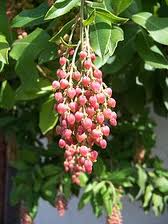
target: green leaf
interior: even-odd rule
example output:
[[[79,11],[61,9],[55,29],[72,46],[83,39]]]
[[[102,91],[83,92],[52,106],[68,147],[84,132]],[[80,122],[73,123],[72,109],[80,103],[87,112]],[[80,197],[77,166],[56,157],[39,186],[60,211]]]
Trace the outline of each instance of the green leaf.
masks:
[[[166,45],[168,45],[168,18],[161,18],[153,16],[151,13],[147,12],[142,12],[137,14],[136,14],[132,16],[132,20],[136,23],[143,27],[144,28],[149,32],[151,36],[156,42]]]
[[[165,0],[165,1],[168,7],[168,0]]]
[[[97,7],[93,8],[96,9],[96,15],[102,18],[107,21],[111,22],[112,23],[124,23],[128,21],[128,19],[126,18],[124,18],[116,16],[112,13],[106,9],[101,8]]]
[[[137,36],[136,41],[136,48],[138,52],[138,53],[142,59],[143,59],[145,63],[155,68],[162,69],[168,69],[168,61],[164,56],[162,52],[160,50],[155,44],[151,38],[144,32],[140,32]]]
[[[18,101],[32,100],[40,97],[52,92],[52,88],[51,84],[48,80],[43,78],[39,78],[37,81],[37,84],[36,89],[30,90],[31,91],[26,91],[23,85],[19,86],[17,90],[16,89],[16,93],[15,100]]]
[[[5,63],[3,64],[8,64],[8,52],[10,48],[5,36],[2,34],[0,34],[0,62]]]
[[[7,0],[3,0],[5,1],[1,1],[0,8],[0,33],[3,33],[6,37],[9,43],[10,41],[11,43],[11,29],[9,29],[9,24],[7,14],[6,12],[7,8]]]
[[[43,166],[42,171],[43,172],[45,177],[54,176],[57,174],[59,174],[59,170],[57,166],[52,164],[48,164],[48,165]]]
[[[121,69],[132,59],[135,52],[134,45],[134,41],[137,34],[137,29],[136,27],[132,27],[126,26],[126,28],[124,31],[124,41],[119,44],[115,52],[114,56],[113,56],[108,60],[106,65],[103,67],[103,71],[107,74],[111,74],[117,72]]]
[[[59,31],[59,32],[54,35],[50,40],[50,41],[55,42],[59,40],[61,36],[62,38],[72,27],[75,23],[76,19],[75,18],[71,20],[62,27]]]
[[[99,57],[97,57],[97,59],[95,63],[98,68],[99,68],[105,64],[109,58],[111,56],[115,53],[114,52],[118,45],[118,41],[119,42],[124,40],[124,36],[123,31],[122,29],[116,26],[114,26],[113,28],[112,26],[110,37],[109,43],[107,47],[107,52],[103,58]]]
[[[109,187],[102,196],[103,201],[107,214],[107,215],[111,215],[112,214],[113,204],[114,199],[111,194],[111,190],[110,187]]]
[[[49,8],[47,3],[43,3],[36,8],[25,10],[24,10],[19,14],[12,20],[12,26],[13,28],[22,27],[26,27],[31,26],[38,25],[42,23],[44,23],[44,17],[48,10],[48,8]]]
[[[8,80],[6,80],[2,82],[0,93],[0,106],[1,108],[10,109],[13,107],[15,100],[15,93],[8,82],[6,81]]]
[[[92,197],[92,192],[90,191],[86,192],[85,191],[79,201],[78,205],[78,209],[80,210],[89,203]]]
[[[54,110],[54,105],[55,101],[52,95],[48,100],[43,103],[41,108],[40,115],[39,126],[43,134],[45,134],[50,130],[52,130],[55,126],[58,120],[58,115]]]
[[[88,181],[88,177],[85,173],[81,173],[79,177],[80,181],[80,186],[82,187],[86,186],[86,185]]]
[[[154,189],[152,185],[151,184],[147,186],[145,191],[144,200],[143,206],[144,208],[148,206],[150,201],[152,197],[152,193],[153,189]]]
[[[146,172],[141,166],[137,165],[138,173],[138,178],[137,183],[140,188],[141,191],[144,192],[147,179],[147,176]]]
[[[112,0],[111,3],[113,9],[116,15],[117,14],[118,15],[119,14],[128,8],[131,4],[133,0]]]
[[[96,13],[95,8],[90,14],[88,18],[87,19],[83,21],[83,25],[86,26],[87,26],[93,23],[95,19]]]
[[[154,193],[152,197],[153,208],[153,212],[154,211],[156,216],[160,215],[161,211],[162,212],[164,208],[163,200],[162,197],[158,194]]]
[[[98,158],[98,159],[94,166],[94,170],[93,170],[97,177],[98,175],[100,177],[105,175],[106,169],[105,164],[104,164],[102,159],[100,158]]]
[[[159,177],[153,180],[156,188],[158,188],[160,192],[164,193],[168,193],[168,179],[167,179],[164,177]]]
[[[63,192],[66,198],[69,199],[71,195],[71,180],[69,176],[65,176],[64,178],[63,185]]]
[[[48,41],[50,37],[46,32],[39,28],[38,28],[33,31],[33,32],[23,39],[21,40],[17,40],[13,45],[12,51],[10,52],[10,56],[17,61],[15,69],[21,80],[24,90],[27,91],[37,90],[38,88],[39,75],[38,72],[35,61],[37,58],[40,52],[48,47],[49,43]]]
[[[80,1],[81,0],[57,0],[55,4],[50,8],[45,17],[46,20],[56,18],[65,14],[69,12],[70,10],[79,5]]]
[[[107,53],[108,49],[109,41],[110,41],[111,29],[111,24],[108,22],[107,24],[106,20],[98,17],[96,17],[95,22],[91,27],[90,37],[91,45],[96,54],[100,57],[103,58],[106,53]]]

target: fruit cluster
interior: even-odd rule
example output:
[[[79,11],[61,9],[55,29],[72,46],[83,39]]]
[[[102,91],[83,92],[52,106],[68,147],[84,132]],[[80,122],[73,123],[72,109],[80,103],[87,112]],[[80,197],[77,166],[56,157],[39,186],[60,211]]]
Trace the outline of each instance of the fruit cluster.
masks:
[[[65,210],[67,210],[67,202],[64,196],[60,194],[60,195],[57,196],[55,206],[60,216],[64,216]]]
[[[123,223],[122,218],[122,216],[118,207],[116,206],[113,208],[112,215],[107,217],[106,224],[122,224]]]
[[[110,132],[109,123],[113,126],[117,126],[117,120],[116,122],[117,114],[111,110],[116,106],[116,102],[112,95],[112,89],[107,87],[105,83],[102,80],[102,73],[94,64],[96,57],[90,48],[86,43],[78,56],[78,47],[75,49],[68,49],[64,56],[61,56],[59,61],[61,68],[57,70],[56,74],[58,78],[58,80],[53,81],[52,86],[55,91],[55,101],[56,99],[55,109],[60,115],[60,123],[56,128],[56,133],[61,136],[59,143],[59,147],[65,150],[65,161],[64,163],[65,171],[72,173],[72,181],[77,184],[79,184],[79,178],[80,172],[84,172],[91,173],[93,164],[97,160],[98,152],[92,149],[95,144],[99,146],[103,149],[107,147],[107,142],[105,138],[109,136]]]

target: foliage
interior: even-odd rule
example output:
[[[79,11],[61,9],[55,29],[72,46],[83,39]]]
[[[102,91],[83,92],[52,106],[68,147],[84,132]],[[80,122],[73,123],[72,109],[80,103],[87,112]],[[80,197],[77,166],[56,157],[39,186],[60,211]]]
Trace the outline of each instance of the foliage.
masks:
[[[151,104],[157,114],[167,117],[168,113],[168,59],[167,54],[168,46],[168,32],[167,1],[123,0],[105,0],[101,1],[87,1],[85,8],[85,18],[84,25],[90,25],[90,36],[92,47],[97,55],[96,64],[103,69],[105,82],[113,88],[113,96],[117,99],[119,120],[118,126],[112,130],[112,134],[108,140],[108,151],[99,150],[100,158],[94,168],[92,176],[81,175],[81,187],[85,187],[79,203],[79,209],[83,208],[87,203],[91,203],[95,216],[100,216],[104,210],[110,215],[114,204],[120,204],[120,195],[127,195],[136,200],[141,200],[144,211],[152,208],[156,215],[162,213],[166,207],[168,199],[168,171],[164,169],[160,160],[155,156],[151,157],[151,151],[155,144],[154,123],[150,118]],[[1,79],[0,100],[0,125],[9,140],[14,134],[17,144],[17,161],[11,162],[17,171],[11,194],[12,205],[24,200],[32,216],[35,217],[39,196],[54,205],[56,195],[60,187],[68,200],[73,194],[78,195],[81,188],[72,184],[69,175],[64,172],[63,163],[63,151],[55,144],[58,140],[54,130],[58,118],[53,109],[53,95],[51,87],[51,83],[54,78],[58,63],[57,51],[61,43],[66,44],[64,39],[65,34],[69,34],[72,26],[78,21],[80,1],[59,0],[50,7],[43,1],[34,1],[34,8],[24,10],[19,13],[9,22],[6,15],[5,2],[0,5],[0,75]],[[17,27],[27,31],[28,36],[17,40]],[[44,137],[48,141],[47,150],[41,142]]]

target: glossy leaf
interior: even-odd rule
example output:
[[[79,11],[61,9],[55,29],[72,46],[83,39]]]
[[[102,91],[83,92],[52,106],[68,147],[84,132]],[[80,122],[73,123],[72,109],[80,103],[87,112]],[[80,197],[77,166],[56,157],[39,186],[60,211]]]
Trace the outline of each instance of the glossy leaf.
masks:
[[[20,27],[24,27],[38,25],[42,23],[44,23],[44,17],[47,12],[48,8],[49,8],[47,3],[43,3],[36,8],[25,10],[24,10],[19,14],[12,20],[12,27],[15,28]]]
[[[147,176],[146,172],[141,166],[137,165],[138,173],[138,179],[137,183],[140,188],[141,191],[144,191],[145,189],[146,182],[147,180]]]
[[[152,185],[148,185],[146,188],[144,196],[144,200],[143,207],[147,207],[149,204],[152,197],[152,193],[153,189],[154,189]]]
[[[67,13],[72,9],[77,6],[80,2],[80,0],[57,0],[51,8],[50,8],[45,17],[46,20],[51,19],[53,19],[63,15]]]
[[[8,64],[8,52],[10,48],[5,36],[2,34],[0,34],[0,62],[2,62],[4,64]]]
[[[33,32],[23,39],[21,40],[16,41],[13,45],[13,47],[10,53],[10,56],[17,61],[15,69],[20,78],[25,91],[33,91],[38,89],[39,74],[36,65],[35,60],[38,56],[40,52],[48,47],[48,41],[50,37],[46,32],[39,28],[38,28],[33,31]]]
[[[161,51],[153,41],[146,33],[142,32],[141,32],[137,35],[136,42],[136,47],[137,51],[140,56],[144,61],[147,64],[155,68],[162,69],[168,69],[168,61],[165,57]]]
[[[147,12],[143,12],[136,14],[132,16],[132,20],[136,23],[143,27],[144,28],[149,32],[151,36],[156,42],[166,45],[168,45],[168,17],[166,18],[161,18],[153,16],[151,13]]]
[[[117,13],[117,15],[120,14],[122,12],[130,6],[133,0],[112,0],[111,3],[113,9],[116,15]]]
[[[155,179],[154,178],[154,183],[156,188],[158,188],[160,192],[164,193],[168,193],[168,179],[164,177],[159,177]]]
[[[103,71],[108,74],[111,74],[117,72],[121,69],[132,59],[135,52],[134,43],[135,38],[137,34],[137,29],[136,27],[132,27],[126,26],[126,28],[124,31],[124,41],[121,42],[117,48],[113,56],[108,60],[106,65],[103,67]]]
[[[50,130],[54,128],[58,120],[58,115],[54,110],[54,104],[55,102],[53,96],[51,96],[48,100],[43,103],[41,108],[39,122],[39,126],[43,134],[45,134]]]
[[[0,106],[1,108],[10,109],[13,107],[15,100],[15,93],[10,85],[7,81],[8,80],[6,80],[2,82],[0,92]]]
[[[108,22],[104,19],[97,17],[96,16],[95,23],[91,26],[90,37],[91,45],[96,54],[100,57],[103,58],[106,53],[107,53],[108,49],[109,42],[110,40],[111,30],[111,26],[110,22]]]
[[[109,57],[113,55],[117,46],[118,46],[118,42],[122,41],[124,40],[124,36],[123,31],[122,29],[116,26],[115,26],[111,28],[111,31],[109,43],[107,47],[107,51],[104,57],[98,57],[95,63],[97,67],[101,67],[106,63],[109,58]]]
[[[102,18],[107,21],[111,22],[112,23],[124,23],[128,21],[128,19],[126,18],[119,17],[115,15],[106,9],[101,8],[97,7],[95,8],[96,10],[96,15]]]

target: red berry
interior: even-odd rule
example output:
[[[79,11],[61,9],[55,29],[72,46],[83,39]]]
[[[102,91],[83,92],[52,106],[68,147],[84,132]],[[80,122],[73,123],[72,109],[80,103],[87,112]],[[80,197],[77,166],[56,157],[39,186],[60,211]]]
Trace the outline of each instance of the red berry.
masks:
[[[80,59],[82,60],[86,58],[87,57],[87,53],[85,51],[81,51],[79,55]]]
[[[61,66],[65,65],[67,60],[64,56],[60,58],[59,62]]]
[[[91,68],[92,64],[90,60],[86,60],[84,63],[84,68],[88,70]]]

